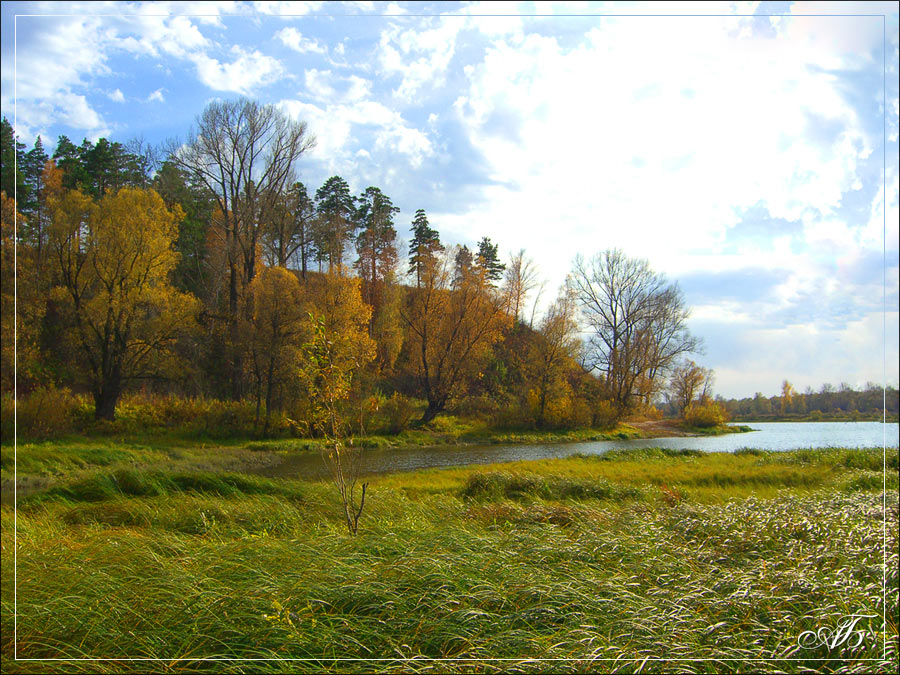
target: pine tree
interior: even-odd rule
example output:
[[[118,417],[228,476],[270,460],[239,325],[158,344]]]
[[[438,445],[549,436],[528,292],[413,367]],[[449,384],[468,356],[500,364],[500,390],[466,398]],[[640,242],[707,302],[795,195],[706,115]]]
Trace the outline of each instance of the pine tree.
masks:
[[[2,178],[0,182],[0,190],[6,193],[9,199],[13,199],[15,194],[18,193],[18,199],[22,200],[26,195],[25,179],[23,171],[25,146],[16,139],[14,128],[4,116],[0,125],[0,174]]]
[[[345,248],[357,229],[355,199],[350,193],[349,186],[345,180],[338,176],[332,176],[316,191],[317,211],[318,217],[316,243],[321,261],[327,260],[329,271],[340,270],[343,262]]]
[[[418,209],[412,222],[413,237],[410,243],[409,267],[408,274],[415,274],[417,287],[421,287],[422,279],[426,270],[432,266],[437,253],[443,251],[444,247],[440,241],[439,233],[430,226],[424,209]]]
[[[456,287],[462,284],[471,274],[475,265],[472,253],[464,244],[457,252],[454,260],[455,264],[453,284]]]
[[[359,204],[356,221],[360,228],[357,238],[357,250],[359,257],[355,264],[363,281],[363,299],[374,307],[377,303],[375,296],[375,287],[378,282],[384,280],[386,275],[393,271],[397,260],[396,241],[396,231],[393,224],[393,216],[400,211],[378,187],[368,187],[357,200]]]
[[[498,245],[492,243],[488,237],[483,237],[479,244],[478,253],[476,257],[477,264],[484,272],[485,278],[493,284],[502,278],[506,265],[499,262]]]

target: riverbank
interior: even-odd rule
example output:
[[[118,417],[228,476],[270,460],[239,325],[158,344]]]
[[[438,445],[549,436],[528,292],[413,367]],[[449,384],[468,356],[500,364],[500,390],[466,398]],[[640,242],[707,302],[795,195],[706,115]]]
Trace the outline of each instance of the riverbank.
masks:
[[[18,510],[17,627],[13,633],[13,555],[2,555],[2,664],[4,672],[233,672],[249,662],[191,660],[204,657],[276,659],[252,662],[254,672],[434,671],[444,672],[648,670],[666,672],[695,668],[700,657],[705,672],[804,672],[839,669],[892,673],[897,665],[896,617],[885,632],[879,620],[867,620],[860,645],[800,644],[802,634],[835,624],[848,611],[881,617],[882,541],[888,536],[888,616],[897,617],[897,452],[889,453],[889,492],[882,498],[882,450],[716,453],[652,450],[619,451],[600,456],[423,471],[372,477],[359,536],[349,537],[342,525],[335,489],[330,483],[270,479],[217,472],[95,468],[65,485],[24,499]],[[159,661],[13,661],[13,634],[20,659],[148,657]],[[2,507],[2,548],[13,551],[13,510]]]
[[[19,443],[17,454],[11,443],[0,444],[0,479],[5,500],[11,488],[15,465],[20,488],[30,492],[53,484],[62,478],[80,474],[98,467],[117,468],[144,468],[164,463],[173,470],[234,471],[256,470],[283,461],[285,456],[297,453],[318,454],[322,447],[321,441],[314,439],[231,439],[226,441],[188,438],[162,432],[116,436],[71,436],[61,439]],[[497,445],[566,443],[695,435],[684,430],[674,421],[637,422],[619,425],[612,429],[548,430],[498,430],[452,417],[440,418],[430,425],[408,430],[395,435],[371,435],[354,438],[354,444],[369,450],[390,449],[401,451],[411,449]]]

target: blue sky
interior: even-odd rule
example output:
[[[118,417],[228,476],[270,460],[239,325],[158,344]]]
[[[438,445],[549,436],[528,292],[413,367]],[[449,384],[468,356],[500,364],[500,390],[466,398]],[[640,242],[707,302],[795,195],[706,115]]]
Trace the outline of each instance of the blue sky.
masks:
[[[58,136],[125,141],[138,136],[153,144],[184,136],[207,102],[244,95],[272,104],[308,124],[318,146],[299,166],[300,178],[314,190],[330,175],[343,175],[357,194],[370,185],[381,187],[401,210],[398,229],[406,236],[414,210],[424,207],[445,241],[472,245],[487,234],[507,253],[525,249],[546,282],[545,301],[554,295],[576,256],[618,246],[679,282],[693,311],[690,326],[706,340],[706,353],[696,359],[717,372],[717,391],[727,396],[772,395],[786,377],[797,387],[898,381],[898,23],[896,3],[627,3],[117,2],[101,3],[3,2],[0,107],[29,147],[38,133],[51,148]]]

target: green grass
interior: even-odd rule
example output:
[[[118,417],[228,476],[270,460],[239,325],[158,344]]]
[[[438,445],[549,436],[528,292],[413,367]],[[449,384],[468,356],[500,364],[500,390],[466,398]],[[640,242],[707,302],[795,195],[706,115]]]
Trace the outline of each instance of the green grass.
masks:
[[[701,436],[716,436],[737,433],[744,433],[753,431],[752,427],[745,425],[722,425],[711,427],[699,427],[683,424],[680,428],[689,433]]]
[[[881,449],[715,454],[652,449],[587,457],[432,470],[373,478],[359,536],[345,534],[334,488],[327,483],[267,479],[218,471],[98,466],[71,480],[23,499],[17,514],[18,656],[37,659],[98,656],[159,658],[151,662],[63,662],[13,661],[13,510],[2,507],[2,664],[4,672],[199,672],[356,672],[360,670],[463,672],[636,672],[891,672],[897,667],[898,547],[896,469],[885,513],[881,506]],[[877,632],[856,649],[800,649],[797,637],[853,613],[882,614],[883,539],[887,528],[887,627],[873,620],[868,627]],[[304,658],[312,661],[171,661],[201,657]],[[896,468],[896,449],[887,461]]]

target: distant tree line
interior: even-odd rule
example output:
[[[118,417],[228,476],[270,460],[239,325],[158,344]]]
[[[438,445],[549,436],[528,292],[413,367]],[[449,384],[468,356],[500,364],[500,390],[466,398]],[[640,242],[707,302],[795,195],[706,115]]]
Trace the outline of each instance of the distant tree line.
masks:
[[[881,416],[883,411],[896,417],[900,411],[900,392],[894,387],[883,388],[880,384],[870,382],[860,389],[855,389],[845,382],[836,387],[829,383],[823,384],[817,391],[808,386],[803,392],[796,391],[791,383],[786,380],[782,383],[781,394],[768,397],[758,391],[754,396],[740,399],[718,399],[734,420],[775,417],[811,417],[832,416],[851,417],[856,414]]]
[[[241,99],[210,103],[183,140],[156,149],[139,142],[84,141],[77,146],[61,135],[51,156],[38,137],[30,151],[20,143],[7,119],[2,120],[2,391],[25,394],[37,388],[66,387],[92,395],[98,420],[112,420],[123,392],[146,391],[253,403],[259,432],[266,433],[275,414],[290,419],[298,433],[335,433],[322,416],[341,407],[359,412],[421,399],[425,423],[446,411],[483,417],[498,425],[548,427],[606,426],[637,412],[652,411],[661,394],[682,386],[677,398],[686,406],[697,396],[711,395],[711,378],[696,390],[687,355],[701,351],[701,341],[687,330],[688,309],[679,289],[643,262],[614,249],[576,260],[569,278],[541,317],[535,312],[542,290],[533,261],[522,250],[502,262],[498,245],[485,235],[475,247],[447,245],[422,208],[405,228],[396,221],[400,208],[376,185],[354,195],[345,179],[334,175],[316,188],[299,181],[299,166],[316,142],[304,123],[286,117],[274,107]],[[409,230],[406,260],[401,260],[399,230]],[[13,317],[14,276],[17,280],[18,312]]]

